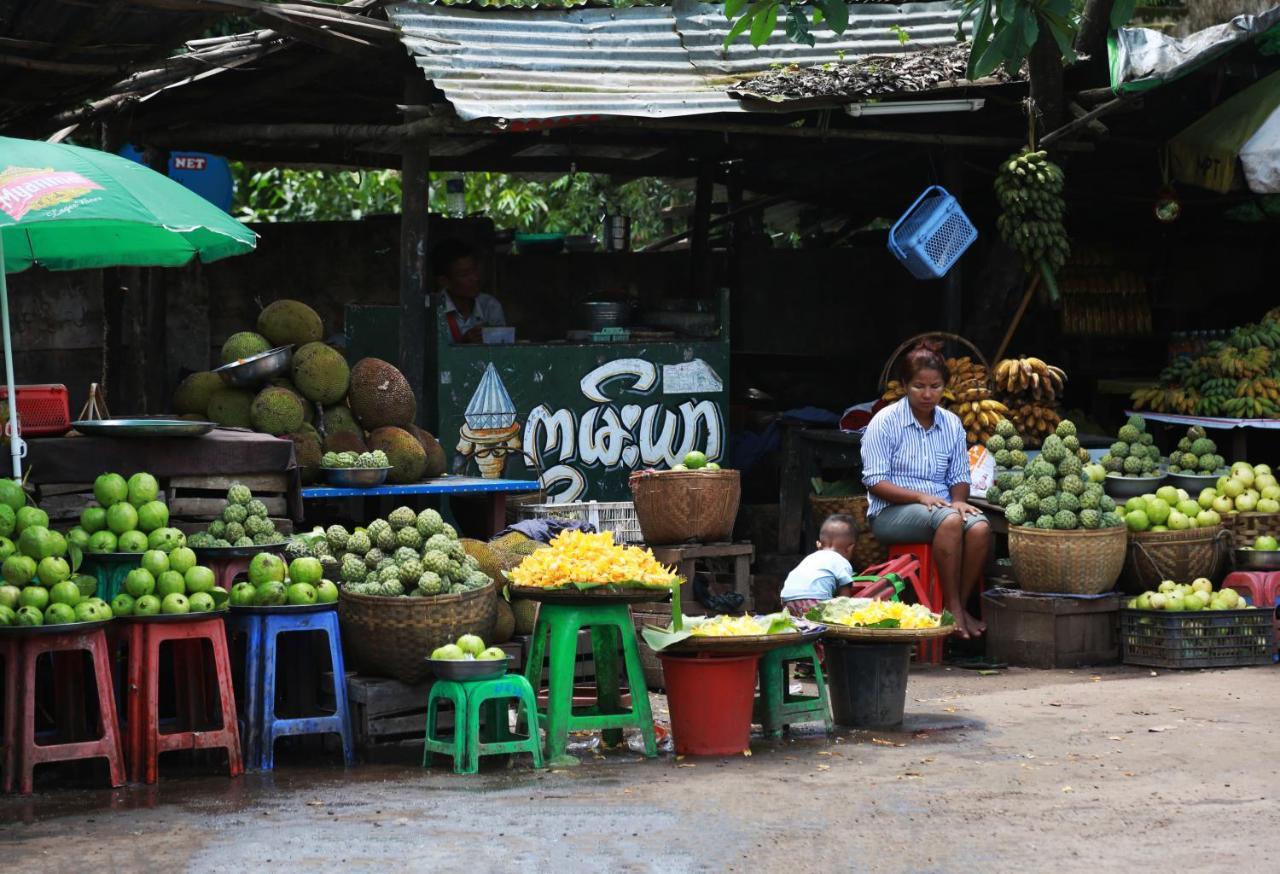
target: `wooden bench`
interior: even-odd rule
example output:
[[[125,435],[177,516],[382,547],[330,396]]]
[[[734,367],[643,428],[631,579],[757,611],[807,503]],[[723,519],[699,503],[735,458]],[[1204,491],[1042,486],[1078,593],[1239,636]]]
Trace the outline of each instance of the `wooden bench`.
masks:
[[[658,561],[664,565],[675,566],[678,574],[685,581],[681,588],[682,611],[687,615],[695,615],[693,610],[701,606],[693,594],[693,580],[700,560],[713,559],[731,559],[733,563],[731,578],[732,590],[744,596],[744,610],[750,612],[753,608],[750,567],[755,555],[754,546],[750,543],[725,543],[704,544],[698,543],[667,546],[649,546]]]

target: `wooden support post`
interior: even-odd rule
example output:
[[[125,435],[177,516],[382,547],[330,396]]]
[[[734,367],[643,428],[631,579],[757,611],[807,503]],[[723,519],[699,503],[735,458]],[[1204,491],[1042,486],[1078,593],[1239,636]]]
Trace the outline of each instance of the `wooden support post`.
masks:
[[[400,246],[400,367],[417,399],[424,398],[425,365],[428,313],[426,302],[430,180],[429,175],[429,140],[425,137],[407,139],[402,146],[402,204]],[[406,75],[405,102],[410,107],[425,105],[428,101],[427,84],[421,72],[416,69]],[[418,403],[417,420],[421,425],[426,417],[425,403]],[[406,123],[416,120],[421,114],[406,111]]]
[[[956,264],[945,276],[945,322],[947,331],[956,334],[963,334],[964,311],[963,306],[963,264]],[[950,194],[962,201],[963,175],[960,149],[952,147],[945,150],[943,172],[944,184]]]
[[[710,259],[710,227],[711,211],[714,189],[713,166],[711,161],[699,161],[695,190],[695,199],[690,246],[690,294],[696,297],[707,293],[710,289],[712,274]]]

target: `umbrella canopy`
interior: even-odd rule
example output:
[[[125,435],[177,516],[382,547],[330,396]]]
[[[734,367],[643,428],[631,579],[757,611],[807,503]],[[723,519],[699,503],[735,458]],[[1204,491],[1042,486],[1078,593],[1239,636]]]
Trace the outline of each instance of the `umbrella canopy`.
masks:
[[[1225,194],[1239,188],[1242,182],[1254,193],[1280,193],[1280,71],[1265,77],[1217,106],[1173,138],[1169,144],[1172,172],[1177,180]]]
[[[127,266],[182,266],[197,257],[206,262],[250,251],[256,246],[256,234],[191,191],[140,164],[118,156],[81,147],[0,137],[0,240],[3,244],[5,273],[19,272],[35,265],[54,270]]]
[[[254,250],[258,236],[207,201],[173,181],[133,161],[102,152],[74,146],[0,137],[0,304],[0,329],[3,333],[7,377],[14,476],[19,478],[25,449],[15,427],[17,419],[7,293],[6,274],[40,266],[53,271],[118,266],[181,266],[196,258],[208,262]]]

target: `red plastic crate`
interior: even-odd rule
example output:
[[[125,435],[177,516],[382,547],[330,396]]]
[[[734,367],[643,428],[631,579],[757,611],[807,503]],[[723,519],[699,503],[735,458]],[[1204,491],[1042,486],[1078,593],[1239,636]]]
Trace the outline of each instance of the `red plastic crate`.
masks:
[[[61,384],[16,385],[17,396],[16,402],[21,434],[26,437],[49,436],[59,436],[68,432],[71,426],[67,387]],[[0,385],[0,401],[7,404],[8,396],[7,386]]]

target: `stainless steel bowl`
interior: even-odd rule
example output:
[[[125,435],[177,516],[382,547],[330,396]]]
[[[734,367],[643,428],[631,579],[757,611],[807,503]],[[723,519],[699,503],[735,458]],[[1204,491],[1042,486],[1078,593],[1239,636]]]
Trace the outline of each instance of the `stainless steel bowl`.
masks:
[[[1265,571],[1280,570],[1280,550],[1259,550],[1238,548],[1234,551],[1236,568],[1240,570],[1250,570]]]
[[[1164,483],[1166,478],[1164,475],[1152,477],[1130,477],[1108,474],[1105,479],[1104,486],[1104,492],[1114,499],[1126,499],[1152,493]]]
[[[426,659],[432,670],[439,679],[458,681],[473,681],[497,678],[506,673],[510,661],[509,657],[498,660],[458,660]]]
[[[592,301],[581,304],[587,327],[593,331],[599,331],[609,327],[621,327],[627,325],[631,318],[633,306],[628,302]]]
[[[329,484],[335,487],[344,488],[370,488],[382,485],[386,479],[391,467],[379,467],[377,468],[321,468]]]
[[[275,348],[241,360],[224,365],[214,370],[227,384],[236,387],[252,387],[260,385],[279,375],[288,371],[291,363],[293,346],[289,345]]]
[[[1205,487],[1215,487],[1219,475],[1210,474],[1206,475],[1178,473],[1168,473],[1166,484],[1183,489],[1193,496],[1198,495]]]

